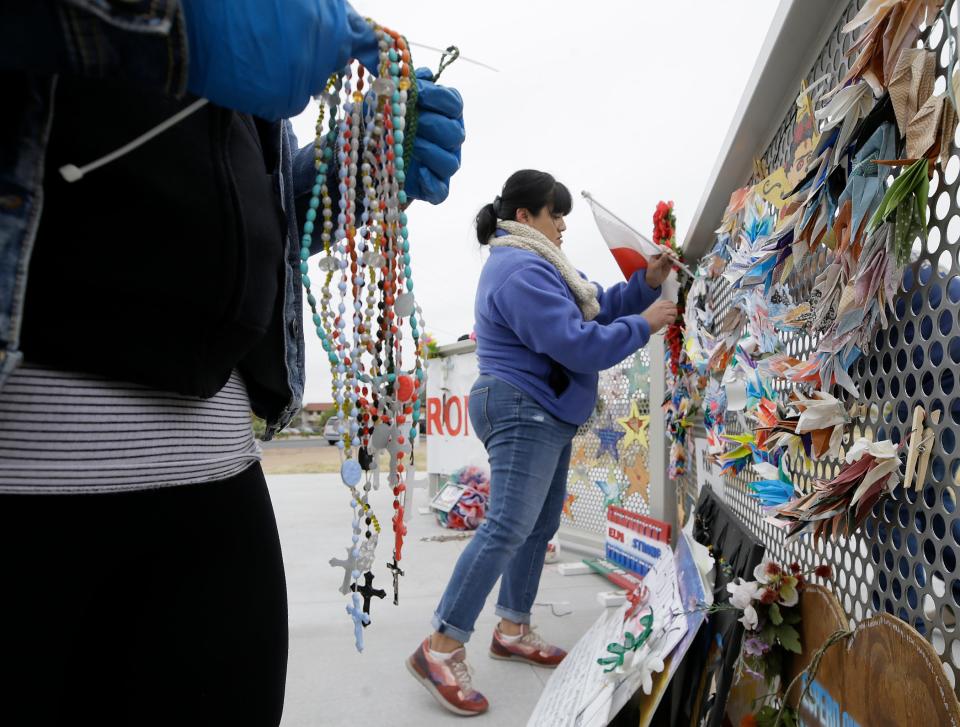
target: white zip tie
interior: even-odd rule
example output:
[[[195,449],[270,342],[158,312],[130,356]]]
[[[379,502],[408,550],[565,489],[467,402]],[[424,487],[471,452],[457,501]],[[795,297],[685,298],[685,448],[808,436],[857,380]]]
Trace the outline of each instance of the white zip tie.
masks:
[[[459,60],[474,64],[495,72],[499,73],[500,70],[488,64],[460,55]],[[428,45],[407,40],[408,45],[437,52],[442,54],[447,52],[446,50]]]
[[[71,183],[79,180],[86,174],[99,168],[127,154],[181,121],[201,108],[208,103],[207,99],[201,98],[191,104],[127,144],[104,156],[82,167],[78,167],[72,163],[60,167],[59,171],[64,180]]]

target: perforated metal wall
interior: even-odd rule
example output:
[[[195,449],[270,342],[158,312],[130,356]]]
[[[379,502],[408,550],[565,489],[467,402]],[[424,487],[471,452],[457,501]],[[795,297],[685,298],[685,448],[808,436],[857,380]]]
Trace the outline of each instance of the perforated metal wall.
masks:
[[[597,411],[579,430],[573,442],[573,451],[568,481],[568,498],[572,497],[562,519],[562,526],[605,535],[606,505],[612,500],[635,512],[649,514],[649,472],[648,467],[650,400],[650,359],[647,350],[641,350],[616,366],[601,373]],[[643,421],[640,437],[632,437],[617,420],[631,417],[631,401],[637,404],[637,413]],[[603,430],[624,434],[617,442],[604,448],[599,432]]]
[[[956,368],[960,361],[960,158],[960,133],[956,134],[949,162],[934,173],[930,188],[929,213],[930,226],[927,244],[915,241],[889,328],[877,334],[872,348],[851,371],[869,409],[855,424],[846,441],[862,436],[899,442],[909,433],[911,412],[917,404],[942,413],[928,475],[917,491],[898,488],[889,499],[879,504],[859,535],[812,549],[804,540],[785,545],[783,533],[764,520],[761,510],[747,493],[746,484],[757,477],[749,467],[734,479],[728,479],[721,494],[769,549],[769,556],[784,563],[798,560],[810,567],[824,561],[834,565],[836,591],[849,616],[856,621],[884,610],[908,622],[931,641],[955,690],[960,682],[960,632],[956,629],[960,604],[960,515],[957,511],[957,488],[960,484],[960,452],[956,449],[960,428],[960,392]],[[807,77],[809,84],[827,72],[834,82],[849,66],[843,54],[853,39],[839,30],[863,2],[852,2]],[[949,29],[940,20],[927,31],[925,45],[938,53],[936,93],[944,93],[949,52],[946,35],[957,32],[957,0],[948,0]],[[790,145],[795,110],[790,108],[764,159],[770,171],[783,164]],[[817,463],[810,472],[790,462],[791,477],[802,489],[810,488],[814,478],[829,479],[838,472],[838,460]],[[780,333],[789,353],[802,359],[815,348],[817,340],[809,335]],[[713,281],[709,298],[720,322],[730,305],[731,291],[725,281]],[[790,281],[794,300],[802,300],[814,278]],[[774,386],[784,397],[792,384],[779,379]],[[853,399],[837,387],[832,393],[850,405]],[[728,416],[727,431],[738,432],[743,427]],[[693,472],[680,485],[693,489]]]

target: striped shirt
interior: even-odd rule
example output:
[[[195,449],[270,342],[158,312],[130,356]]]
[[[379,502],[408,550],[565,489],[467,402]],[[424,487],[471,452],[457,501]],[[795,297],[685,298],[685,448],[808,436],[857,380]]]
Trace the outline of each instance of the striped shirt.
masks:
[[[87,374],[60,371],[26,363],[13,372],[0,393],[0,493],[90,493],[128,491],[221,480],[238,474],[261,457],[260,445],[253,436],[249,398],[242,378],[235,370],[222,390],[209,399],[189,397]]]

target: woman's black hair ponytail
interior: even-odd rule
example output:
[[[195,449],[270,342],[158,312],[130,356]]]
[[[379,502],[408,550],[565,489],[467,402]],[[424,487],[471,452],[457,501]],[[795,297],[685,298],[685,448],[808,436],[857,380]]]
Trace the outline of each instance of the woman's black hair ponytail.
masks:
[[[535,216],[546,206],[554,214],[567,215],[572,208],[572,198],[566,186],[556,181],[551,174],[535,170],[520,170],[511,175],[504,185],[500,195],[495,198],[494,202],[484,205],[476,216],[477,237],[480,244],[485,246],[496,231],[498,220],[515,220],[518,209],[526,209]]]

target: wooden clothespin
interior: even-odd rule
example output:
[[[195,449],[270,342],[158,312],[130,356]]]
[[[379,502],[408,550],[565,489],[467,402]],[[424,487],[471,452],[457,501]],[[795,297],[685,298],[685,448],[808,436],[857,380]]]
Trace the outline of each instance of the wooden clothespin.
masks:
[[[920,454],[915,489],[919,489],[925,481],[927,471],[935,440],[935,434],[933,428],[928,426],[924,428],[918,447]],[[934,410],[929,418],[934,426],[940,422],[941,410]]]
[[[935,434],[931,426],[923,426],[927,415],[923,407],[917,406],[914,410],[908,448],[904,479],[904,489],[910,489],[912,483],[914,490],[920,489],[925,481],[927,471],[935,439]],[[939,424],[941,412],[938,408],[928,417],[932,425]]]
[[[848,412],[849,419],[852,420],[864,417],[867,413],[868,409],[867,404],[863,403],[854,403]]]
[[[904,483],[904,490],[909,489],[913,481],[919,453],[920,440],[922,436],[923,428],[923,421],[925,418],[925,412],[922,407],[918,406],[914,408],[912,424],[908,446],[907,458],[905,470]]]

